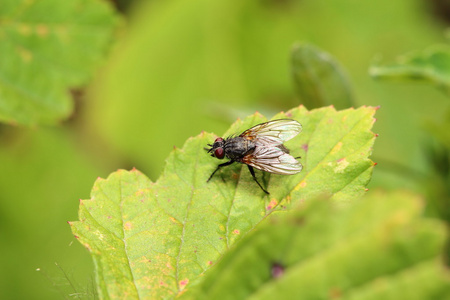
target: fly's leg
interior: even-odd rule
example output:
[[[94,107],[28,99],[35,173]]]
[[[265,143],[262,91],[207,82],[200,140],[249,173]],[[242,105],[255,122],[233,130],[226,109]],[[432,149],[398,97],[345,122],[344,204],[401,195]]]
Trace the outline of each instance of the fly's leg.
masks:
[[[232,160],[230,161],[229,161],[225,163],[223,163],[217,166],[216,170],[211,174],[207,181],[208,182],[209,182],[215,173],[222,167],[227,166],[235,162]]]
[[[249,165],[247,165],[250,172],[253,178],[259,186],[266,194],[271,194],[266,190],[265,190],[257,180],[256,176],[255,175],[253,167],[252,167]]]

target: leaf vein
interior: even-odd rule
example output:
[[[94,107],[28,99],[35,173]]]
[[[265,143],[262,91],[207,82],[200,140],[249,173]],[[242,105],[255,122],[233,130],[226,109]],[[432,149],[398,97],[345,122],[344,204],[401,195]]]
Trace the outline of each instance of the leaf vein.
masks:
[[[127,263],[131,276],[131,281],[137,295],[139,296],[139,291],[136,285],[136,284],[133,272],[133,268],[132,268],[130,259],[128,254],[127,245],[127,238],[125,233],[124,222],[123,215],[124,217],[123,208],[123,193],[122,188],[123,184],[122,179],[123,178],[119,177],[119,189],[120,203],[119,208],[120,208],[122,227],[121,225],[123,236],[123,240],[125,256],[127,261]]]

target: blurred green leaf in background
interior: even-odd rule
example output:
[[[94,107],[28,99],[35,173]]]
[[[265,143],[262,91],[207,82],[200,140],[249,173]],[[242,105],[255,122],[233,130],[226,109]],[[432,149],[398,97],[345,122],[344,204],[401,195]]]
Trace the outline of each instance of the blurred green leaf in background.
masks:
[[[416,51],[404,55],[397,58],[397,62],[389,65],[382,65],[378,62],[370,67],[370,73],[373,78],[386,80],[409,81],[424,82],[433,84],[437,87],[441,89],[450,96],[450,45],[436,45],[426,49],[423,51]]]
[[[3,0],[0,7],[0,121],[15,124],[33,125],[38,124],[53,124],[67,117],[72,113],[73,107],[69,88],[78,88],[85,84],[91,76],[94,69],[104,60],[103,56],[110,41],[116,20],[110,6],[101,1],[77,0],[68,1],[48,0],[31,1],[23,0]]]
[[[422,121],[422,129],[429,136],[421,147],[427,156],[429,165],[432,172],[429,177],[423,180],[419,184],[423,185],[430,197],[429,208],[432,214],[439,216],[445,220],[450,221],[450,106],[449,104],[439,113]],[[436,45],[421,51],[415,51],[399,57],[396,63],[385,65],[373,64],[370,69],[370,73],[374,78],[389,81],[405,82],[412,81],[429,84],[433,85],[450,97],[450,46],[446,45]]]
[[[71,89],[81,88],[93,76],[94,70],[103,63],[117,24],[117,15],[110,5],[104,1],[73,0],[69,1],[47,0],[31,1],[5,0],[0,2],[0,121],[14,125],[30,126],[35,128],[0,126],[0,246],[2,253],[0,260],[0,299],[55,299],[89,291],[96,292],[92,287],[91,265],[88,256],[80,257],[78,245],[73,245],[63,225],[77,207],[76,200],[83,194],[88,194],[90,183],[105,170],[93,165],[85,147],[81,146],[74,129],[67,126],[55,128],[38,127],[38,125],[57,124],[71,116],[74,107]],[[79,283],[75,277],[81,278]]]
[[[353,106],[353,99],[349,85],[348,79],[339,65],[330,55],[311,45],[305,44],[299,44],[294,46],[292,53],[292,74],[297,94],[301,102],[309,108],[315,108],[332,105],[339,109],[349,108]]]
[[[237,1],[175,0],[171,1],[107,0],[29,0],[17,1],[5,0],[0,5],[0,119],[5,125],[0,125],[0,246],[3,252],[0,261],[0,299],[48,299],[95,298],[92,259],[71,234],[66,220],[75,220],[80,198],[87,199],[96,177],[106,178],[113,170],[137,168],[153,181],[160,177],[166,158],[175,146],[180,147],[192,136],[196,136],[202,131],[222,133],[237,119],[259,112],[269,117],[303,103],[310,110],[319,103],[300,95],[298,87],[293,81],[292,48],[298,41],[309,46],[311,61],[322,64],[310,73],[320,78],[307,81],[312,91],[321,91],[329,103],[338,108],[380,106],[373,131],[381,134],[373,148],[373,160],[378,163],[368,188],[407,189],[426,196],[424,215],[442,217],[449,191],[447,134],[450,130],[448,120],[448,95],[416,81],[406,81],[395,85],[373,80],[367,71],[373,59],[381,54],[387,63],[402,53],[415,53],[420,57],[430,45],[446,45],[445,30],[449,23],[443,1],[408,0],[364,2],[335,0]],[[338,183],[326,177],[327,181],[316,180],[310,187],[328,188]],[[207,187],[232,188],[233,181],[215,181]],[[305,175],[315,163],[309,155],[301,156],[305,163]],[[432,63],[441,71],[438,78],[446,78],[444,60]],[[223,171],[219,179],[239,173],[238,168]],[[329,175],[338,165],[325,165],[320,173]],[[271,190],[277,176],[260,175],[268,181]],[[413,278],[407,275],[398,278],[406,287]],[[123,20],[120,32],[116,30],[118,18]],[[411,224],[426,224],[414,218]],[[423,57],[416,62],[428,65]],[[330,113],[331,107],[317,110]],[[329,59],[319,61],[324,52]],[[246,173],[242,180],[251,180]],[[331,145],[335,136],[329,135]],[[364,176],[364,185],[370,176]]]

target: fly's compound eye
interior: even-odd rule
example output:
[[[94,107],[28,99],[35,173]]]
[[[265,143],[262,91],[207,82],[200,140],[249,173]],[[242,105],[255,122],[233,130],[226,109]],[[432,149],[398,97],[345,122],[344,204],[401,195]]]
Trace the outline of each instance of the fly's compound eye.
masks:
[[[215,148],[214,155],[215,157],[219,159],[223,159],[224,157],[224,152],[223,148],[217,148],[216,150]]]
[[[223,138],[219,137],[215,139],[215,143],[218,142],[223,142]]]

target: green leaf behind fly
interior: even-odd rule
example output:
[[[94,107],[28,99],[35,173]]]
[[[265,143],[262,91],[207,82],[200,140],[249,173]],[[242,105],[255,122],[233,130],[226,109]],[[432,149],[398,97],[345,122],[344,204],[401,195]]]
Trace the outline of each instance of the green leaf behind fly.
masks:
[[[73,109],[68,88],[75,88],[85,83],[93,70],[101,60],[106,48],[110,41],[115,21],[113,11],[104,1],[80,0],[67,1],[51,0],[28,1],[24,0],[3,0],[0,7],[0,121],[30,125],[42,123],[54,123],[68,116]]]
[[[292,76],[297,94],[302,104],[309,108],[309,109],[332,105],[339,109],[344,109],[353,106],[353,98],[347,77],[337,61],[329,54],[311,45],[305,44],[295,45],[292,51],[292,63],[291,61]]]
[[[403,81],[411,81],[429,83],[433,84],[447,93],[447,95],[450,95],[450,47],[446,45],[437,45],[428,48],[422,51],[414,51],[398,57],[395,63],[381,65],[379,62],[375,63],[371,66],[369,71],[372,77],[376,79]]]
[[[130,172],[121,170],[112,174],[105,180],[99,178],[92,191],[91,199],[80,201],[79,221],[71,223],[73,232],[92,254],[95,262],[100,296],[120,299],[125,294],[138,298],[172,298],[183,293],[188,286],[201,279],[203,274],[238,240],[275,211],[287,209],[293,203],[309,201],[324,193],[336,203],[343,204],[363,196],[374,165],[369,158],[375,136],[370,130],[374,121],[375,108],[367,107],[337,111],[331,107],[308,111],[303,106],[284,113],[277,114],[274,118],[292,118],[303,124],[303,132],[285,144],[294,156],[300,156],[305,169],[297,175],[286,176],[257,172],[258,177],[271,193],[268,197],[257,186],[245,166],[237,164],[221,169],[210,182],[205,182],[220,162],[210,156],[202,149],[215,138],[215,134],[203,133],[187,141],[182,149],[174,149],[168,158],[164,172],[154,184],[136,169]],[[261,114],[255,114],[242,121],[237,121],[224,136],[241,132],[255,124],[267,121]]]

